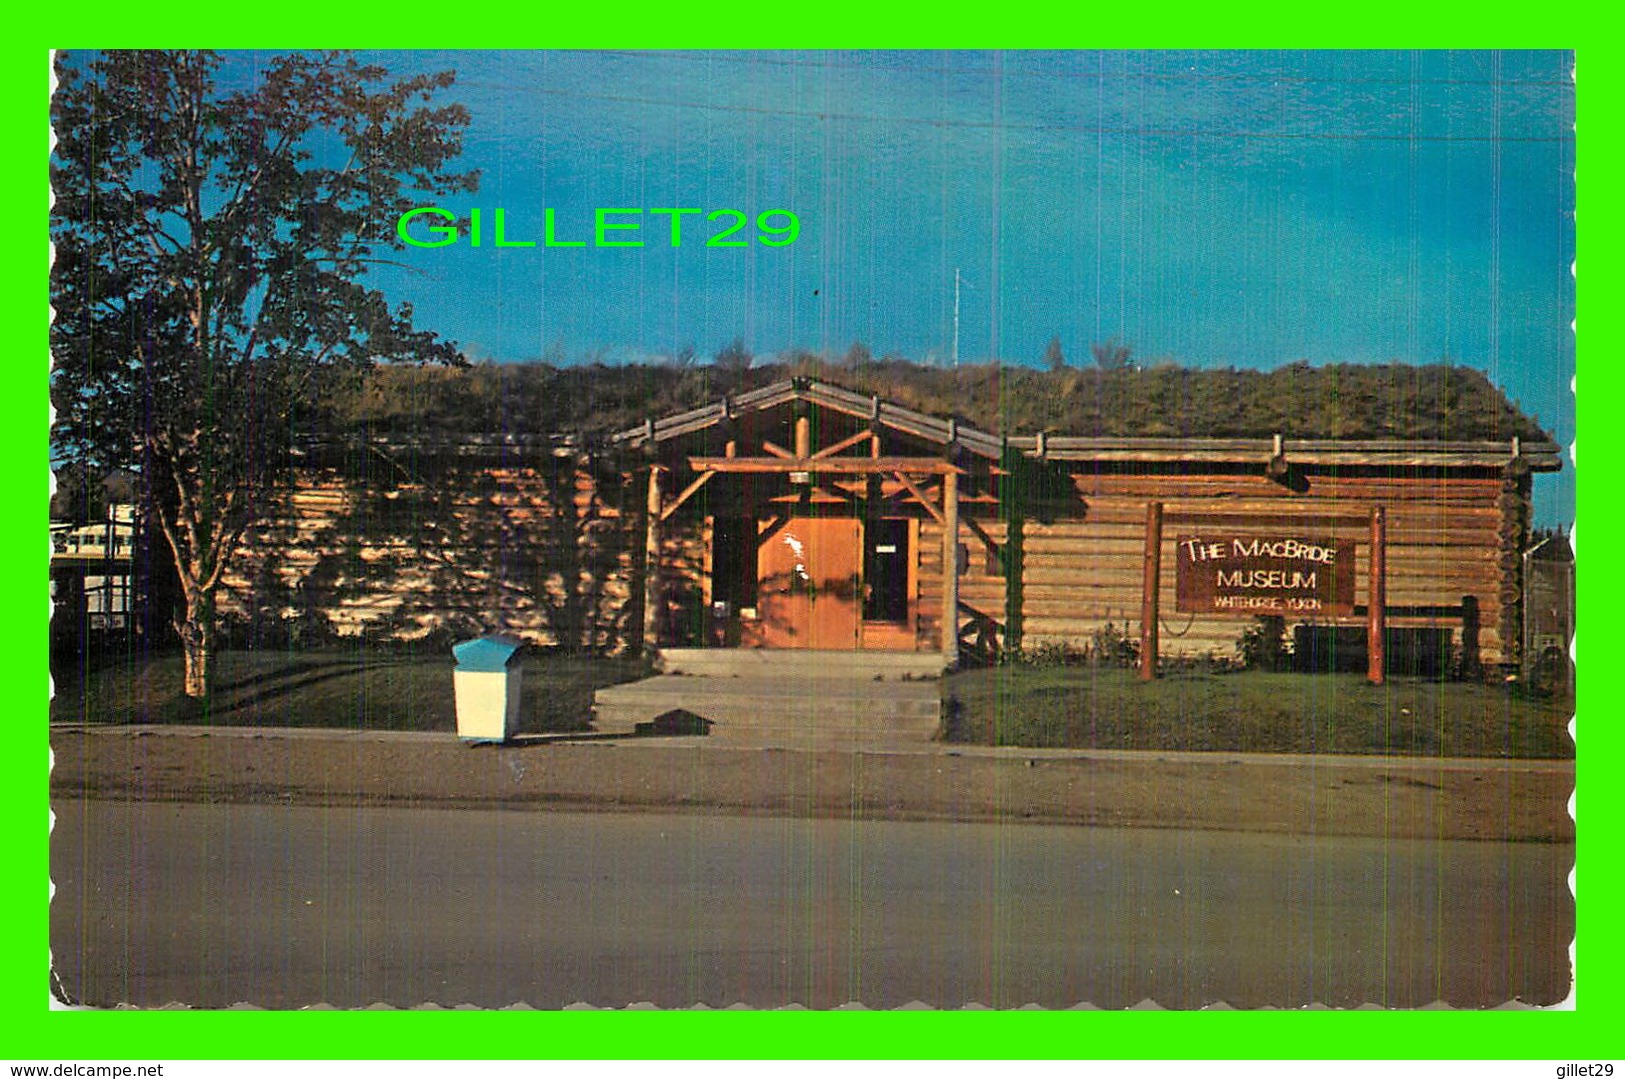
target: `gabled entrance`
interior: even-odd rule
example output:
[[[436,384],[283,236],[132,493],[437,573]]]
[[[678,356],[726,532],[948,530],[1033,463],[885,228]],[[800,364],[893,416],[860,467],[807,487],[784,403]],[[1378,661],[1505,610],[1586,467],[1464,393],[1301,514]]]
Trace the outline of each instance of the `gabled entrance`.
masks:
[[[979,642],[998,629],[986,612],[1004,610],[1002,533],[996,485],[1008,453],[1002,441],[984,433],[812,380],[796,379],[620,433],[615,441],[644,452],[648,478],[643,569],[645,646],[828,651],[940,652],[943,667],[956,667],[966,618]],[[989,550],[988,571],[976,573],[980,590],[969,605],[961,603],[960,579],[969,560],[961,526]]]

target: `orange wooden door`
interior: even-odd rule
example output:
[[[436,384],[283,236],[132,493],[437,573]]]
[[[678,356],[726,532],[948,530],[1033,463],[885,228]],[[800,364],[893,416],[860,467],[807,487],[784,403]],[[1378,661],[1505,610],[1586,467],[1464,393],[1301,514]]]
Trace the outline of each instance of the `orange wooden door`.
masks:
[[[759,551],[758,600],[764,643],[768,648],[857,649],[861,615],[861,548],[860,521],[852,518],[796,518],[765,541]]]

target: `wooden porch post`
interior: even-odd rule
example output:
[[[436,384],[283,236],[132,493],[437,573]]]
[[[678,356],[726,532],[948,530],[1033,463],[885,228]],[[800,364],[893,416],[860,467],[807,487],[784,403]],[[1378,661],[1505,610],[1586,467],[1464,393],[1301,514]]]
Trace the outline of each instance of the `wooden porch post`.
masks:
[[[1371,513],[1368,604],[1368,681],[1374,685],[1383,685],[1385,677],[1386,543],[1385,509],[1377,505]]]
[[[959,507],[957,472],[949,471],[943,475],[943,534],[942,547],[943,583],[941,645],[944,667],[949,670],[956,669],[959,659],[957,633],[959,596],[958,557]]]
[[[661,602],[660,579],[660,530],[662,503],[659,465],[650,465],[647,492],[644,582],[643,646],[647,653],[659,648],[659,618]]]
[[[1147,503],[1141,618],[1141,644],[1139,678],[1144,682],[1155,679],[1159,641],[1158,637],[1160,568],[1163,504],[1154,501]]]
[[[1005,478],[1001,489],[1000,508],[1006,527],[1003,564],[1006,604],[1005,652],[1018,655],[1023,649],[1024,624],[1024,533],[1025,523],[1023,477],[1019,478],[1013,469]]]

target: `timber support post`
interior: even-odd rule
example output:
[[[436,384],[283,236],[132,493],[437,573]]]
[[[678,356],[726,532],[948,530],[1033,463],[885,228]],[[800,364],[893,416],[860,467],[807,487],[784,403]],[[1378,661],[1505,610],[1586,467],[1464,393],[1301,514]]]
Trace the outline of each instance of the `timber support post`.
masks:
[[[1000,493],[1000,511],[1007,529],[1002,555],[1002,570],[1005,586],[1005,631],[1004,652],[1007,656],[1020,654],[1023,649],[1024,623],[1024,563],[1025,559],[1024,538],[1025,521],[1023,479],[1013,472],[1005,477]]]
[[[1383,685],[1385,680],[1386,534],[1385,510],[1380,505],[1372,509],[1370,527],[1369,582],[1368,595],[1368,681],[1373,685]]]
[[[661,600],[660,577],[660,532],[662,505],[660,472],[662,466],[650,465],[647,491],[644,582],[643,639],[644,652],[651,653],[658,648]]]
[[[1141,617],[1141,629],[1139,677],[1141,681],[1152,681],[1156,675],[1158,645],[1159,595],[1163,505],[1160,501],[1147,502]]]
[[[943,536],[942,543],[942,564],[943,582],[941,643],[943,664],[946,670],[956,670],[959,661],[958,644],[959,573],[958,562],[959,502],[957,473],[950,470],[943,474],[942,493]]]

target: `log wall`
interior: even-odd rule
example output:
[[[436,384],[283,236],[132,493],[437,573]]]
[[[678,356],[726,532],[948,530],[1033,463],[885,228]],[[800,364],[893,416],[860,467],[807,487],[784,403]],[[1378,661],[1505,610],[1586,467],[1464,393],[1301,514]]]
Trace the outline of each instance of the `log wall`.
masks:
[[[709,550],[711,529],[708,522],[674,517],[661,525],[661,585],[662,609],[658,625],[659,645],[677,647],[702,647],[704,642],[711,591]]]
[[[440,632],[462,636],[498,627],[538,644],[614,651],[640,644],[643,555],[642,508],[635,478],[545,460],[535,464],[463,464],[427,475],[392,474],[348,481],[335,469],[310,468],[250,535],[220,603],[229,625],[304,633],[409,640]],[[1107,627],[1137,636],[1146,501],[1162,500],[1166,514],[1222,513],[1290,517],[1365,517],[1377,503],[1387,507],[1390,626],[1449,629],[1461,641],[1463,596],[1477,599],[1480,658],[1485,663],[1516,662],[1520,613],[1520,549],[1528,514],[1529,476],[1483,468],[1465,477],[1304,474],[1290,487],[1261,475],[1151,475],[1103,465],[1100,471],[1073,470],[1066,496],[1018,511],[1023,648],[1062,644],[1082,648]],[[661,637],[666,643],[698,644],[703,636],[709,591],[709,534],[704,515],[679,513],[662,527]],[[1175,607],[1174,544],[1197,526],[1171,521],[1164,529],[1161,599],[1163,655],[1233,657],[1249,617],[1185,615]],[[924,652],[941,648],[942,526],[921,513],[915,549],[915,646]],[[1005,570],[967,524],[960,525],[969,565],[960,580],[961,625],[978,613],[1007,631]],[[1365,530],[1342,528],[1336,538],[1355,545],[1356,603],[1364,607],[1369,553]],[[965,506],[999,547],[1008,549],[1009,527],[993,505]],[[1305,537],[1326,532],[1307,524]]]
[[[933,518],[926,518],[920,523],[917,553],[917,650],[933,651],[941,648],[943,576],[942,548],[943,528]],[[962,520],[958,540],[967,550],[968,566],[959,578],[960,624],[971,621],[973,611],[1003,626],[1006,621],[1006,581],[997,566],[990,565],[986,545]],[[1004,522],[977,517],[977,522],[993,541],[1002,547],[1008,537]]]
[[[409,641],[438,632],[460,637],[500,629],[536,644],[615,651],[633,639],[635,551],[624,524],[637,518],[624,512],[618,486],[603,487],[585,469],[517,466],[465,468],[411,481],[354,482],[332,469],[307,469],[244,540],[235,574],[226,579],[219,607],[229,631],[263,639],[283,633]]]
[[[1387,594],[1390,627],[1450,628],[1460,643],[1462,597],[1475,596],[1479,607],[1481,660],[1488,662],[1510,661],[1512,649],[1503,646],[1507,598],[1515,600],[1519,584],[1506,578],[1508,539],[1523,533],[1509,515],[1522,512],[1520,500],[1506,497],[1503,479],[1493,474],[1464,479],[1307,476],[1296,491],[1263,476],[1156,476],[1096,473],[1072,476],[1080,501],[1078,516],[1026,522],[1024,533],[1024,644],[1083,646],[1108,625],[1138,635],[1147,501],[1162,501],[1167,515],[1207,513],[1295,517],[1368,516],[1373,505],[1385,505],[1388,519]],[[1177,611],[1175,591],[1175,544],[1182,535],[1232,530],[1232,521],[1205,526],[1170,521],[1164,528],[1159,599],[1162,655],[1234,657],[1238,638],[1253,620],[1243,616],[1197,616]],[[1342,546],[1355,545],[1357,605],[1364,607],[1368,585],[1369,541],[1364,529],[1341,527],[1335,533]],[[1311,524],[1296,530],[1312,538],[1329,532]],[[1336,623],[1359,625],[1359,615]]]

